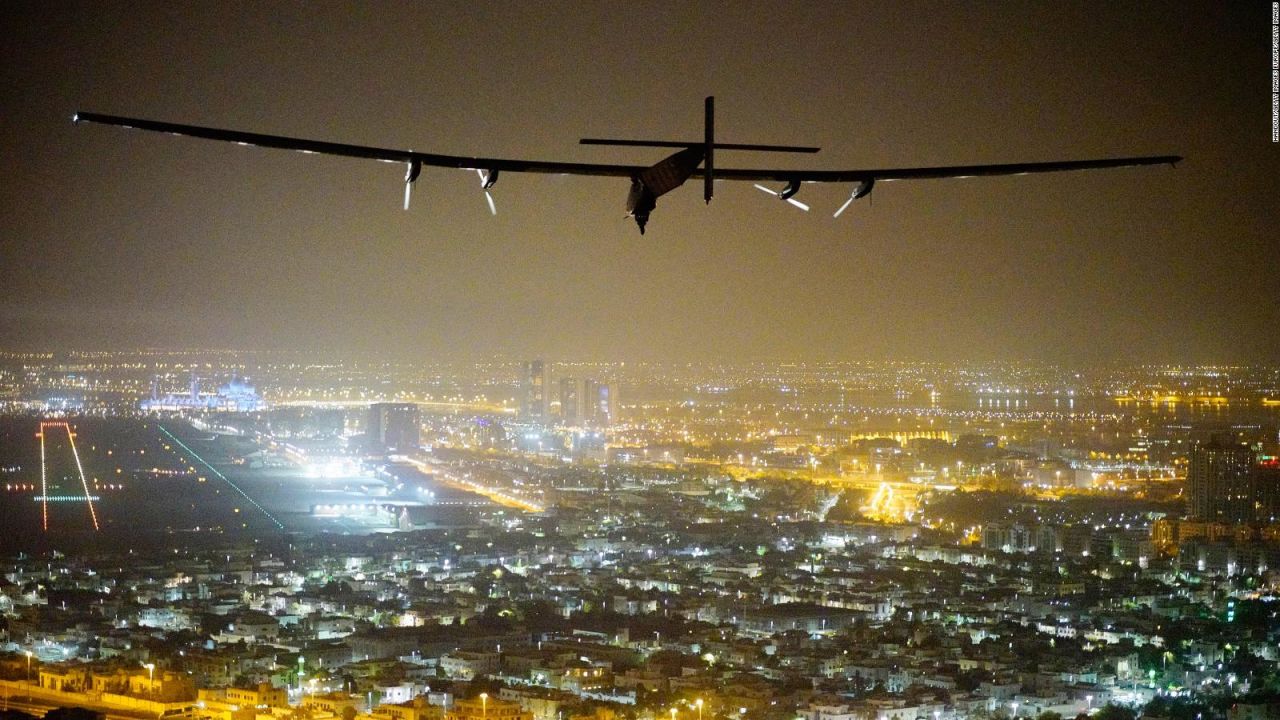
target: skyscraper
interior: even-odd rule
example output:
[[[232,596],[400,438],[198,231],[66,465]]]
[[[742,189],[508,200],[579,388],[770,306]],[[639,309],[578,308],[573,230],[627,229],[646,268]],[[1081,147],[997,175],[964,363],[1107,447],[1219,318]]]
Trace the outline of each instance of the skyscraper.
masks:
[[[559,383],[560,421],[566,425],[575,425],[582,419],[581,386],[578,380],[572,377],[561,377]]]
[[[543,360],[534,360],[523,363],[520,386],[521,397],[520,408],[521,419],[532,422],[544,422],[546,413],[545,372]]]
[[[368,429],[369,448],[374,453],[400,452],[408,452],[417,448],[420,443],[420,410],[416,404],[408,403],[375,403],[370,406]]]
[[[610,386],[592,379],[585,379],[583,383],[583,391],[581,405],[581,412],[583,420],[589,423],[597,425],[607,425],[611,422],[614,409],[614,404]]]
[[[1254,453],[1248,446],[1237,442],[1231,436],[1215,435],[1208,443],[1199,445],[1192,450],[1189,462],[1187,482],[1188,509],[1190,516],[1196,519],[1233,523],[1252,522],[1255,518],[1253,478]]]

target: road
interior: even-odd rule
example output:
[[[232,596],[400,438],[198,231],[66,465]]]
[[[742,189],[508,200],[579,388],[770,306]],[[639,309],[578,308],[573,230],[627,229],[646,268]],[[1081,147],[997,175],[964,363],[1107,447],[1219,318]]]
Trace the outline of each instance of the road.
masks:
[[[535,503],[516,497],[500,490],[475,483],[468,479],[457,475],[447,468],[437,464],[414,457],[405,456],[401,458],[424,472],[433,474],[438,482],[459,489],[479,494],[501,505],[530,512],[542,512],[546,509]]]
[[[155,720],[156,716],[151,713],[113,709],[88,701],[81,702],[41,697],[40,689],[35,687],[29,701],[27,692],[6,688],[0,685],[0,709],[15,710],[42,717],[49,711],[62,707],[83,707],[105,715],[106,720]]]

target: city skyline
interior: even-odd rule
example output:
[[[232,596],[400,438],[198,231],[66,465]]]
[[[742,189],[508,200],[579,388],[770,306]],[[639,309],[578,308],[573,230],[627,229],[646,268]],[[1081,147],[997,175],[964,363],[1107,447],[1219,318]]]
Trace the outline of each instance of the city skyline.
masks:
[[[844,6],[705,5],[656,10],[563,4],[498,9],[425,6],[356,14],[341,8],[87,5],[5,7],[14,40],[3,49],[7,114],[0,126],[9,179],[0,194],[9,212],[0,224],[0,332],[7,350],[233,347],[469,359],[488,356],[645,360],[733,358],[970,360],[1024,358],[1068,362],[1266,363],[1278,356],[1276,208],[1270,190],[1277,162],[1267,131],[1266,13],[1237,5],[1194,4],[1171,9],[1075,4],[1024,7],[903,4]],[[82,109],[428,151],[566,158],[600,162],[652,162],[642,150],[578,148],[581,135],[684,136],[699,127],[698,103],[709,93],[718,96],[721,136],[739,141],[822,145],[821,166],[915,166],[1177,153],[1188,159],[1178,166],[1036,177],[885,184],[833,221],[846,189],[805,189],[810,214],[774,202],[748,187],[722,187],[710,208],[693,191],[666,196],[647,237],[636,238],[618,202],[624,188],[609,179],[505,178],[493,191],[502,213],[491,218],[474,178],[424,172],[410,213],[400,210],[402,170],[71,126],[70,113]],[[315,58],[325,51],[346,61],[321,72]]]
[[[1140,717],[1221,720],[1273,717],[1280,708],[1280,366],[1071,366],[1034,362],[602,363],[496,360],[474,363],[348,361],[315,353],[151,352],[0,353],[0,692],[10,720],[75,706],[87,717],[157,717],[181,720],[694,720],[1136,720]]]

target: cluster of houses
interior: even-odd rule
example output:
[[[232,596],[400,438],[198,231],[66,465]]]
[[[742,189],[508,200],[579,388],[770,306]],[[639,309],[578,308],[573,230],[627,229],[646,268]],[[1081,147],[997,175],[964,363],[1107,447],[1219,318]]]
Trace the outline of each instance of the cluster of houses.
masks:
[[[1274,572],[1244,577],[1200,572],[1154,556],[1140,563],[1123,552],[1087,554],[954,544],[917,526],[737,515],[732,523],[684,487],[652,490],[638,502],[586,495],[579,505],[509,523],[412,533],[300,538],[204,551],[185,549],[151,556],[22,558],[8,560],[0,573],[0,610],[6,617],[0,692],[178,717],[248,720],[265,716],[390,720],[555,720],[622,717],[640,720],[953,720],[970,717],[1078,716],[1115,704],[1140,708],[1159,698],[1241,697],[1273,680],[1280,655],[1280,623],[1245,622],[1245,607],[1275,598],[1280,581]]]

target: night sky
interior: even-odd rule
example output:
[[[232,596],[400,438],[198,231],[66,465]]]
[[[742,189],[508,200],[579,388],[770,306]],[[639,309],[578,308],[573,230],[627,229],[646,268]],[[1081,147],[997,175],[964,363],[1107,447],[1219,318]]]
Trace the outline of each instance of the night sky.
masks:
[[[841,359],[1260,362],[1280,361],[1280,206],[1275,192],[1280,146],[1270,142],[1270,3],[893,2],[106,3],[2,3],[0,56],[0,349],[263,348],[430,359],[541,356],[557,360]],[[590,162],[652,163],[670,151],[578,146],[580,136],[698,139],[705,95],[716,95],[719,141],[821,145],[815,157],[717,153],[717,165],[848,169],[1181,154],[1181,165],[1019,177],[884,183],[833,221],[850,187],[808,185],[798,197],[815,208],[807,215],[742,183],[721,183],[709,208],[696,181],[660,199],[645,237],[624,217],[625,179],[504,174],[494,191],[500,215],[491,218],[473,172],[427,168],[404,213],[401,166],[254,148],[69,122],[76,109],[427,152]]]

